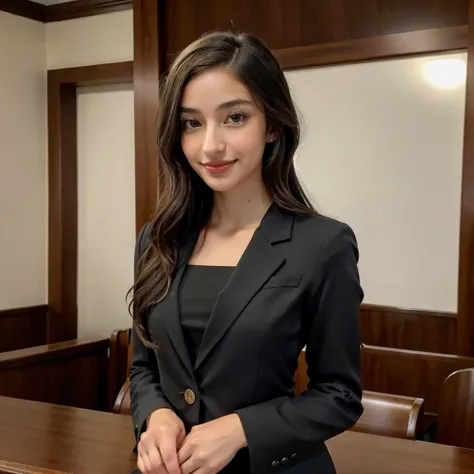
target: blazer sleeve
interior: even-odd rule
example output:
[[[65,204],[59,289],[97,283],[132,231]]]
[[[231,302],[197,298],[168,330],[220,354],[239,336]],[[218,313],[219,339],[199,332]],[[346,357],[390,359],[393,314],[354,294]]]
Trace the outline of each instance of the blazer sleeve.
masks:
[[[309,382],[307,392],[295,397],[282,397],[235,411],[240,417],[247,439],[253,473],[261,473],[280,463],[283,458],[291,459],[314,451],[315,446],[351,428],[362,414],[360,372],[359,308],[363,296],[357,267],[358,253],[356,239],[350,227],[340,223],[337,231],[328,237],[319,257],[309,292],[309,299],[304,312],[310,319],[310,328],[306,348]]]
[[[136,332],[135,327],[133,327],[132,332],[133,348],[131,365],[130,370],[130,385],[131,409],[137,443],[141,435],[146,429],[146,419],[152,412],[160,408],[172,408],[162,392],[160,384],[160,380],[159,371],[156,358],[153,350],[147,348],[141,341]],[[138,234],[135,250],[135,277],[136,275],[138,261],[145,248],[146,238],[146,231],[147,223]]]

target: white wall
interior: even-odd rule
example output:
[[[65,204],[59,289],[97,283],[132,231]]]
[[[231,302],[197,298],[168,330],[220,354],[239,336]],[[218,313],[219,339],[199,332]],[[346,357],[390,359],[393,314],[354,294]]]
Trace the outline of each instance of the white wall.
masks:
[[[298,172],[321,212],[348,222],[356,232],[360,248],[360,270],[367,303],[455,312],[457,306],[458,254],[465,84],[449,89],[440,89],[428,83],[423,74],[423,66],[435,57],[413,58],[289,72],[286,74],[306,124],[305,139],[297,160]],[[466,53],[440,57],[466,59]]]
[[[127,61],[133,60],[133,16],[132,9],[118,12],[46,24],[47,50],[47,69],[52,69]]]
[[[84,88],[79,90],[78,99],[78,336],[83,337],[98,335],[108,337],[114,329],[128,327],[132,324],[125,300],[126,293],[133,283],[133,259],[135,240],[135,185],[133,91],[131,86]]]
[[[0,11],[0,108],[0,218],[1,222],[0,239],[0,310],[47,303],[47,182],[46,61],[45,31],[44,24]]]

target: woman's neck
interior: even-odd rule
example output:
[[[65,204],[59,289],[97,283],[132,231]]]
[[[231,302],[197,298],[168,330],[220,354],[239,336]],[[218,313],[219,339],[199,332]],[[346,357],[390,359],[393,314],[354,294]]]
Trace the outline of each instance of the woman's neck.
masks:
[[[257,227],[265,214],[272,203],[272,199],[269,193],[263,184],[251,192],[245,192],[241,189],[236,189],[226,193],[214,193],[214,203],[209,227],[218,228],[225,232],[232,233],[240,230],[253,229]]]

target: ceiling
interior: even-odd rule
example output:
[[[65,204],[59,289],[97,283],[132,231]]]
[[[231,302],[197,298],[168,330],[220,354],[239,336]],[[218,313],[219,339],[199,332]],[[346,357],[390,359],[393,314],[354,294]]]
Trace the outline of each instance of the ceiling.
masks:
[[[39,3],[45,5],[54,5],[62,3],[67,3],[74,0],[35,0],[36,3]]]

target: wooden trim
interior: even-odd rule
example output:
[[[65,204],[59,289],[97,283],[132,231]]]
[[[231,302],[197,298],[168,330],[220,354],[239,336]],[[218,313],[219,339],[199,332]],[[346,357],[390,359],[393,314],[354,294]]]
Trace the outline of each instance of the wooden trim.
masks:
[[[467,48],[467,26],[459,26],[417,31],[329,43],[275,50],[274,54],[282,66],[286,70],[377,60],[443,52]]]
[[[0,0],[0,11],[4,11],[15,15],[23,17],[42,22],[46,22],[46,11],[47,7],[41,4],[28,0]]]
[[[133,79],[133,62],[125,62],[48,71],[48,135],[49,157],[49,288],[48,302],[49,308],[47,341],[51,343],[77,338],[77,122],[77,87],[84,85],[97,85],[115,83],[130,83]]]
[[[63,69],[49,70],[47,73],[55,78],[56,82],[63,84],[72,84],[76,86],[86,86],[101,85],[123,83],[131,83],[133,80],[133,60],[127,62],[123,62],[103,64],[79,67],[75,67]]]
[[[456,313],[436,311],[412,309],[408,308],[391,306],[368,304],[361,304],[361,310],[368,311],[388,312],[401,315],[402,316],[415,313],[419,316],[431,318],[449,318],[454,319],[457,317]]]
[[[0,353],[0,370],[8,369],[26,365],[43,363],[50,360],[58,359],[58,357],[63,358],[100,351],[107,350],[109,346],[109,339],[99,338],[92,338],[88,339],[80,339],[40,346],[14,351]]]
[[[156,203],[157,185],[157,160],[158,152],[156,140],[155,123],[158,106],[158,88],[159,78],[166,66],[165,43],[165,17],[164,0],[151,1],[147,0],[133,0],[134,24],[134,68],[135,132],[135,170],[136,192],[136,232],[151,218]]]
[[[17,308],[7,309],[0,310],[0,318],[15,317],[22,317],[26,315],[29,317],[40,317],[45,315],[48,309],[47,305],[36,305],[38,306],[21,307]]]
[[[69,2],[46,7],[46,22],[54,22],[92,16],[120,11],[127,10],[132,8],[132,0],[77,0]]]
[[[474,0],[469,0],[469,30],[465,117],[464,140],[462,174],[462,185],[460,227],[458,297],[458,349],[460,354],[474,357]]]
[[[277,49],[272,51],[284,70],[300,69],[341,64],[396,58],[417,55],[428,54],[466,49],[468,41],[468,26],[457,26],[417,31],[342,41],[281,49]],[[177,53],[167,54],[167,62],[169,66],[176,59]]]
[[[76,0],[60,4],[47,6],[28,0],[0,0],[0,11],[4,11],[13,14],[42,22],[54,22],[98,15],[132,9],[132,0]]]

